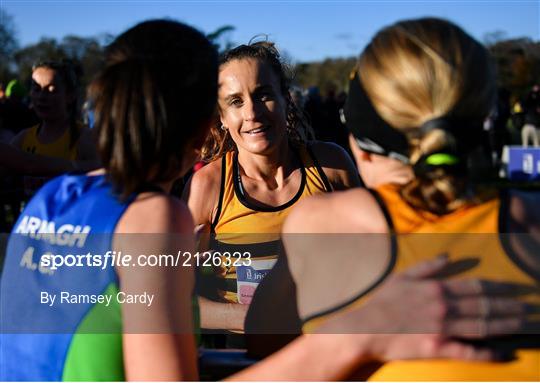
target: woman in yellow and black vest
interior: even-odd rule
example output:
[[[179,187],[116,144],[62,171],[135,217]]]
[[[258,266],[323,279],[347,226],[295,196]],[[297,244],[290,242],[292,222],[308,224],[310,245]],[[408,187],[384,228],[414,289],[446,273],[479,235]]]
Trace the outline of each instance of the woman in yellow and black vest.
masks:
[[[355,236],[338,234],[339,241],[332,243],[332,236],[319,235],[311,244],[305,236],[303,241],[284,235],[289,271],[294,283],[297,312],[303,332],[371,333],[372,338],[386,336],[386,344],[401,343],[404,353],[413,342],[427,342],[419,334],[435,337],[425,344],[438,360],[393,361],[395,356],[372,354],[373,369],[359,372],[362,378],[387,381],[540,380],[540,339],[538,335],[538,306],[540,302],[540,261],[535,233],[540,222],[540,193],[533,191],[499,190],[494,182],[485,182],[491,171],[486,148],[487,136],[482,124],[494,104],[496,84],[489,54],[485,48],[456,25],[441,19],[419,19],[400,22],[380,31],[366,47],[351,78],[348,100],[344,111],[360,173],[374,190],[357,189],[334,195],[315,197],[299,205],[284,224],[284,233],[349,233]],[[392,315],[400,300],[388,300],[377,323],[342,322],[341,326],[325,327],[329,319],[381,301],[377,294],[407,267],[440,255],[447,256],[448,267],[438,275],[439,281],[430,285],[431,295],[417,296],[418,310],[406,318]],[[490,362],[450,361],[450,355],[436,355],[446,340],[456,340],[494,350],[501,358]],[[441,295],[462,298],[460,304],[421,306]],[[425,321],[432,314],[442,320],[442,326],[429,326]],[[467,292],[455,286],[468,278],[475,280]],[[491,322],[495,318],[511,325],[504,330]],[[489,291],[487,298],[476,300],[470,294]],[[493,282],[502,282],[507,287],[491,290]],[[510,295],[518,300],[513,303],[505,300]],[[451,324],[461,314],[463,319]],[[410,299],[413,293],[402,292]],[[363,246],[350,246],[359,241]]]
[[[215,235],[210,248],[223,256],[220,261],[213,262],[211,273],[216,284],[213,290],[214,299],[200,298],[202,328],[243,330],[245,313],[258,284],[273,265],[277,257],[281,225],[293,206],[300,200],[311,195],[357,186],[360,181],[353,163],[345,151],[336,145],[320,142],[309,142],[311,130],[292,101],[288,91],[290,82],[276,48],[269,41],[238,46],[225,54],[220,61],[218,101],[219,119],[203,149],[202,156],[211,162],[195,174],[186,189],[184,196],[192,212],[196,224],[205,226],[205,230]]]
[[[91,163],[95,163],[93,167],[98,167],[95,145],[88,130],[84,128],[79,117],[78,98],[79,86],[78,75],[75,65],[71,62],[66,60],[61,62],[45,61],[33,66],[31,90],[30,94],[33,108],[41,121],[36,125],[22,131],[12,140],[12,144],[25,152],[46,157],[52,157],[71,161],[76,165],[75,161],[85,161],[87,165]],[[32,194],[46,179],[35,177],[26,177],[25,182],[25,188],[28,194]]]

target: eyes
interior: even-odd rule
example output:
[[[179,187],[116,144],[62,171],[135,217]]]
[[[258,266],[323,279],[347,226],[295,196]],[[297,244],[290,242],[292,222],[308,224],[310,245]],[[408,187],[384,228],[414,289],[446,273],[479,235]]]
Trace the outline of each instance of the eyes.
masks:
[[[271,91],[259,91],[261,92],[256,92],[253,97],[253,101],[267,102],[272,101],[275,99],[275,94]],[[236,107],[240,107],[243,105],[244,101],[242,97],[238,96],[234,96],[227,99],[227,105],[229,106]]]
[[[40,87],[42,86],[37,83],[38,82],[32,81],[31,91],[34,92],[38,93],[43,91],[49,94],[54,94],[58,92],[58,89],[56,85],[52,84],[47,85],[44,87]]]

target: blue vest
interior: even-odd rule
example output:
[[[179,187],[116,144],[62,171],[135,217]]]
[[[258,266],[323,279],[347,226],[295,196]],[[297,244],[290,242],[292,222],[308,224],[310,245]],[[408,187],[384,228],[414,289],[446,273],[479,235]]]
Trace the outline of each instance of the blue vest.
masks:
[[[47,183],[28,204],[15,225],[8,241],[7,251],[0,284],[1,325],[0,344],[0,380],[58,381],[63,380],[114,380],[123,378],[121,343],[121,320],[119,306],[90,298],[118,292],[118,278],[113,266],[101,267],[88,265],[87,259],[76,255],[103,255],[112,250],[112,241],[116,225],[134,197],[122,202],[113,194],[111,185],[103,175],[93,176],[71,174],[58,177]],[[79,259],[79,265],[64,266],[53,269],[51,257],[46,264],[44,254],[74,255],[64,259],[70,263]],[[105,360],[99,361],[99,355],[106,356]]]

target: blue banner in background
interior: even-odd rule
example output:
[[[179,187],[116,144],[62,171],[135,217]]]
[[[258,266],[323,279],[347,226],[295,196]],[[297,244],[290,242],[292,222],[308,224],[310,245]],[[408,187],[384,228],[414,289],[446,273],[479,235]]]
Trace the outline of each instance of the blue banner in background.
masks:
[[[516,146],[509,146],[508,149],[507,177],[512,180],[519,181],[525,181],[540,180],[540,148]]]

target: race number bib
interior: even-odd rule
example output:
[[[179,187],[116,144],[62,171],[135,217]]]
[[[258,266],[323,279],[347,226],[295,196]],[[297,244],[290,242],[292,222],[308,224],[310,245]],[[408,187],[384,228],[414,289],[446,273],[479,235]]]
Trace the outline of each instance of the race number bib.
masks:
[[[237,296],[239,304],[250,304],[256,289],[259,284],[276,263],[277,259],[270,259],[266,260],[252,260],[251,266],[246,266],[244,265],[236,267],[237,277]]]

